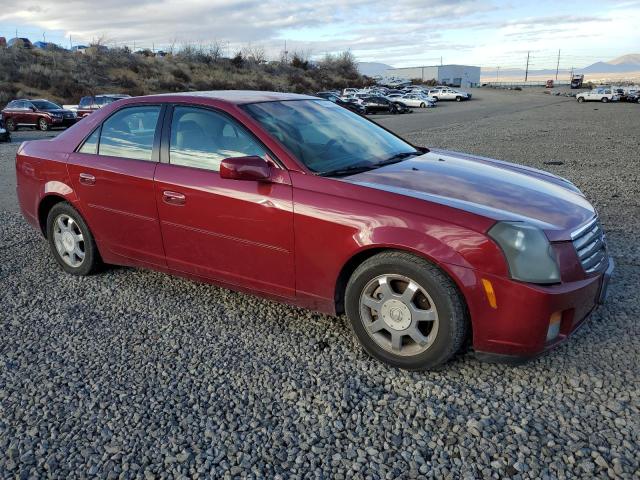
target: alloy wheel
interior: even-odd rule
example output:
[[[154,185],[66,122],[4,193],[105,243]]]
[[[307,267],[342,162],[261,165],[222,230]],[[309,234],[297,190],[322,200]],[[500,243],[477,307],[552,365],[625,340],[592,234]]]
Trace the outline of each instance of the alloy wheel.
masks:
[[[9,131],[15,131],[16,129],[16,125],[14,120],[10,118],[6,120],[6,129]]]
[[[72,217],[66,214],[60,214],[55,218],[53,227],[54,243],[57,251],[63,261],[68,265],[74,268],[81,266],[85,257],[85,249],[84,238],[79,226]]]
[[[437,336],[439,323],[438,314],[435,304],[425,289],[415,281],[405,276],[394,274],[385,274],[373,278],[363,289],[360,299],[360,314],[365,328],[369,336],[382,348],[396,355],[405,356],[411,356],[420,354],[430,348]]]
[[[38,122],[38,126],[41,131],[45,131],[48,130],[48,124],[44,118],[40,118]]]

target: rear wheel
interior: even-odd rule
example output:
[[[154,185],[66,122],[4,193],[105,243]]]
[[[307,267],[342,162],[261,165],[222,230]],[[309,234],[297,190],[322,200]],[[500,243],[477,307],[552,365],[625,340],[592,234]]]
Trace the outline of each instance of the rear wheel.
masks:
[[[5,121],[5,123],[6,129],[9,131],[15,131],[17,128],[15,121],[11,118],[10,118]]]
[[[38,126],[39,130],[43,131],[47,131],[49,129],[49,125],[47,121],[43,118],[40,118],[38,121]]]
[[[578,100],[579,103],[583,103],[584,102],[584,98],[583,97],[579,97]]]
[[[601,100],[602,103],[606,103],[610,100],[606,97],[603,97]]]
[[[79,212],[69,204],[64,201],[53,206],[47,217],[47,236],[53,256],[65,272],[75,275],[84,276],[96,272],[101,264],[100,256],[94,238]]]
[[[466,336],[467,324],[464,303],[456,287],[450,279],[436,267],[423,259],[404,252],[384,252],[368,259],[356,269],[348,283],[345,296],[345,307],[354,333],[366,351],[374,357],[390,365],[411,370],[425,370],[435,368],[449,360],[461,347]]]
[[[434,100],[437,101],[438,101],[438,97],[437,96],[433,96]]]

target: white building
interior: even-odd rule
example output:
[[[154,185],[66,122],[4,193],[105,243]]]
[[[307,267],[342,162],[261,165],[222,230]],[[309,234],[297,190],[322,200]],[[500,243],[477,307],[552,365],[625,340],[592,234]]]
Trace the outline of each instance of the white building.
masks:
[[[435,66],[427,66],[400,68],[387,69],[385,73],[385,77],[390,77],[410,79],[419,79],[424,81],[435,80],[438,84],[442,84],[459,87],[474,87],[480,85],[480,67],[463,65],[439,65]]]

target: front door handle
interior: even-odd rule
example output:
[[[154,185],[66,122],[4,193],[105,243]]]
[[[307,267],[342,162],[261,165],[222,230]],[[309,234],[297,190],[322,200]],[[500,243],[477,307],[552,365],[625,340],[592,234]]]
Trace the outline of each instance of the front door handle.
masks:
[[[170,205],[184,205],[186,201],[186,198],[184,194],[178,192],[168,191],[163,191],[163,201]]]
[[[94,185],[96,181],[96,180],[95,176],[87,173],[80,173],[79,176],[79,180],[81,184],[88,185]]]

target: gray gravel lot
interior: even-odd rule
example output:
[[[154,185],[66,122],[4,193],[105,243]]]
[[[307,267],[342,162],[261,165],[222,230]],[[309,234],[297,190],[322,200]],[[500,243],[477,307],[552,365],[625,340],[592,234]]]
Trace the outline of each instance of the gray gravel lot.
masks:
[[[640,105],[585,104],[532,92],[473,91],[476,100],[403,116],[381,117],[377,120],[418,143],[476,153],[548,169],[577,183],[599,209],[617,265],[609,300],[571,341],[544,357],[519,367],[480,363],[469,353],[458,357],[440,372],[410,373],[386,367],[368,358],[352,339],[344,318],[333,318],[249,296],[148,271],[113,267],[97,277],[79,278],[64,275],[49,254],[46,242],[21,219],[15,203],[13,161],[17,144],[0,144],[0,365],[0,478],[27,477],[84,478],[240,477],[407,478],[638,478],[640,474],[640,339],[638,321],[640,314],[640,163]],[[15,141],[41,134],[27,131],[15,134]]]

